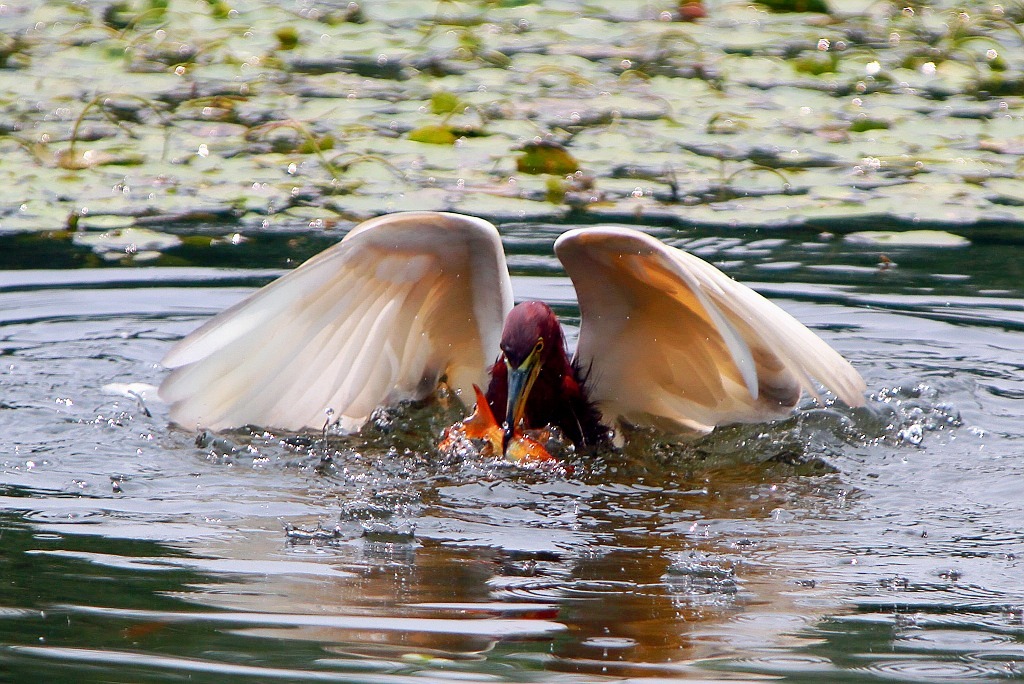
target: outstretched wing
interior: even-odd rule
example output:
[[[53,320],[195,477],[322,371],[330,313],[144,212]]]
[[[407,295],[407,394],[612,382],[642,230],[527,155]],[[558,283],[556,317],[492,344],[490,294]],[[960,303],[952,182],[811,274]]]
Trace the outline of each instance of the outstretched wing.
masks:
[[[171,405],[171,420],[184,426],[218,429],[249,424],[288,429],[319,428],[329,419],[347,429],[357,429],[377,406],[429,395],[442,376],[471,403],[474,383],[484,384],[487,368],[497,351],[502,322],[512,304],[511,285],[500,239],[495,227],[484,220],[448,213],[414,212],[383,216],[358,225],[341,241],[217,316],[178,342],[162,361],[173,370],[161,385],[160,396]]]
[[[668,431],[710,431],[716,424],[767,420],[787,414],[805,390],[816,396],[815,378],[851,406],[862,406],[865,384],[855,369],[825,342],[777,306],[704,261],[635,230],[620,228],[593,228],[568,231],[557,240],[554,248],[575,286],[582,315],[576,360],[587,376],[588,397],[600,407],[606,424],[619,419]]]

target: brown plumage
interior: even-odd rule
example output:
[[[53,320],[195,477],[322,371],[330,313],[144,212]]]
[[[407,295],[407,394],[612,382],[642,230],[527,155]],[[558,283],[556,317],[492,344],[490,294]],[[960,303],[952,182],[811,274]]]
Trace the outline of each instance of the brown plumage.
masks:
[[[601,424],[600,413],[586,395],[586,378],[569,358],[561,325],[550,307],[539,301],[528,301],[514,307],[505,321],[500,344],[501,354],[491,368],[486,396],[494,416],[505,417],[507,423],[513,412],[509,400],[509,375],[527,363],[540,340],[541,348],[533,362],[539,367],[531,387],[524,388],[526,395],[521,420],[525,429],[533,429],[553,425],[561,429],[564,435],[578,446],[592,446],[607,438],[608,429]],[[519,426],[508,425],[507,432]]]

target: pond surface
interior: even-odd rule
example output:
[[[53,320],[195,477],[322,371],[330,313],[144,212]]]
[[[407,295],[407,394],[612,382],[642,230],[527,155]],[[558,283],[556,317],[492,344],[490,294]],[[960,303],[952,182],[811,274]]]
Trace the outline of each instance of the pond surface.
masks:
[[[215,222],[238,229],[326,228],[396,210],[453,210],[498,220],[635,222],[686,227],[807,227],[839,233],[874,226],[880,217],[901,227],[967,228],[999,235],[1024,230],[1024,45],[1024,5],[986,0],[936,0],[927,3],[857,0],[708,1],[700,21],[685,21],[679,0],[466,0],[351,3],[347,0],[209,0],[205,2],[24,0],[0,6],[0,231],[36,232],[69,227],[94,231]]]
[[[164,405],[114,393],[113,383],[160,383],[159,359],[175,340],[279,272],[283,260],[300,260],[331,242],[322,236],[258,236],[186,268],[47,269],[48,264],[75,262],[73,244],[63,256],[4,238],[4,258],[24,269],[0,272],[0,542],[0,678],[5,681],[144,682],[316,682],[754,680],[770,675],[788,681],[980,681],[1024,678],[1024,401],[1024,278],[1017,244],[887,248],[884,268],[877,249],[801,230],[720,234],[654,229],[655,235],[707,258],[781,304],[844,353],[866,377],[871,398],[864,410],[806,405],[791,418],[776,424],[726,428],[690,445],[651,444],[589,458],[570,457],[566,468],[527,469],[486,460],[441,459],[430,449],[439,428],[458,408],[391,412],[354,437],[239,432],[202,436],[168,427]],[[577,315],[572,289],[549,250],[562,225],[501,225],[518,298],[544,298],[573,326]]]

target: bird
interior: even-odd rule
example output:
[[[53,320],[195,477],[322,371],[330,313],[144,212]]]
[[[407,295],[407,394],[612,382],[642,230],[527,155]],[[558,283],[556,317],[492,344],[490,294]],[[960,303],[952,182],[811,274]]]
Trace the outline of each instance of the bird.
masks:
[[[574,228],[557,237],[553,249],[577,291],[580,320],[575,354],[569,355],[562,326],[549,305],[535,300],[513,305],[512,287],[498,229],[486,220],[456,213],[416,211],[383,215],[361,223],[336,244],[212,318],[174,344],[161,363],[171,371],[158,389],[174,424],[217,431],[249,425],[295,431],[333,425],[344,432],[358,430],[378,407],[429,398],[442,382],[465,403],[500,419],[502,451],[524,431],[553,425],[578,447],[599,444],[633,426],[671,434],[705,434],[722,424],[772,421],[791,414],[805,392],[820,400],[817,381],[850,407],[863,406],[866,386],[858,371],[826,342],[772,302],[700,258],[632,228],[618,226]]]
[[[537,301],[527,301],[514,306],[506,318],[499,345],[500,355],[490,370],[490,380],[484,397],[493,415],[504,416],[503,447],[507,447],[515,428],[521,424],[527,428],[542,428],[548,425],[557,426],[567,438],[575,444],[584,446],[595,445],[602,441],[609,431],[601,422],[601,414],[585,392],[586,371],[569,357],[562,327],[555,314],[547,304]]]

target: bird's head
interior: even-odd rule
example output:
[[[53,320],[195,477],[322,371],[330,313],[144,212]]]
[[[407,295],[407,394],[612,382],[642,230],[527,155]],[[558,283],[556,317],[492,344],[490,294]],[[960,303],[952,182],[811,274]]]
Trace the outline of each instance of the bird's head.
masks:
[[[535,381],[543,368],[556,361],[566,364],[564,340],[560,324],[552,310],[542,302],[528,301],[514,307],[506,319],[501,339],[502,362],[506,365],[508,389],[503,441],[503,447],[507,447],[517,426],[524,417],[526,404]]]

